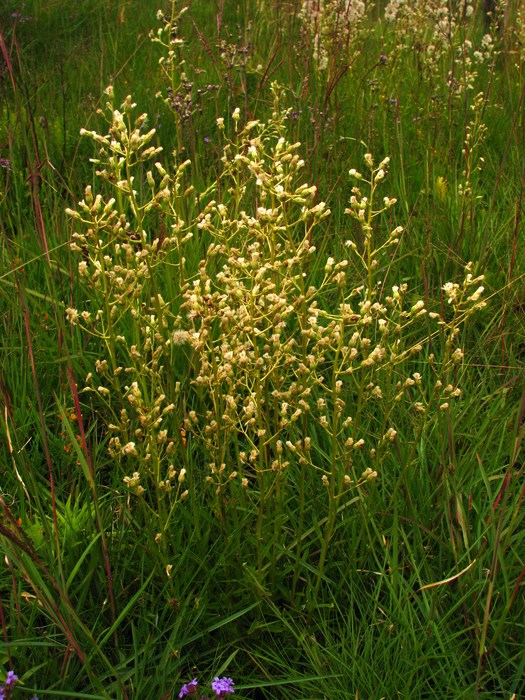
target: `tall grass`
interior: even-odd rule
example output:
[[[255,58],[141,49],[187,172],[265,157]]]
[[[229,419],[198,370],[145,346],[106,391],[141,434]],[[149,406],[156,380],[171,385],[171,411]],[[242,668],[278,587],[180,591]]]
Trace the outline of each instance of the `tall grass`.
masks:
[[[1,303],[2,307],[0,512],[2,663],[21,677],[14,693],[45,697],[170,698],[195,677],[203,688],[222,675],[235,679],[235,695],[248,698],[518,698],[523,691],[523,436],[524,432],[522,199],[525,173],[523,139],[523,10],[500,2],[488,20],[476,2],[313,2],[191,3],[97,2],[76,6],[32,1],[2,9],[2,109],[0,113]]]

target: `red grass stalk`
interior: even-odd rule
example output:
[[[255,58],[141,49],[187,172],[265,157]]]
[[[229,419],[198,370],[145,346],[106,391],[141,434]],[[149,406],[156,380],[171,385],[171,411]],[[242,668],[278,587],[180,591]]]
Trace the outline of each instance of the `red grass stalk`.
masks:
[[[39,418],[46,461],[48,469],[53,518],[53,525],[58,552],[59,544],[59,538],[55,488],[53,467],[47,435],[47,430],[41,396],[32,343],[30,327],[30,311],[25,301],[23,292],[17,276],[17,287],[23,314],[28,353],[30,363],[38,409]]]
[[[74,608],[67,595],[47,569],[43,562],[36,553],[31,541],[12,514],[4,500],[0,495],[0,502],[7,525],[0,523],[0,534],[13,544],[16,552],[25,552],[42,573],[44,577],[58,593],[60,598],[74,615],[78,618]],[[17,566],[21,571],[25,579],[33,589],[38,599],[45,608],[52,610],[55,618],[63,630],[70,644],[83,664],[87,665],[88,661],[75,638],[73,631],[67,623],[55,601],[44,597],[37,583],[33,581],[31,576],[24,565],[22,559],[18,556]],[[87,628],[85,632],[89,635]]]

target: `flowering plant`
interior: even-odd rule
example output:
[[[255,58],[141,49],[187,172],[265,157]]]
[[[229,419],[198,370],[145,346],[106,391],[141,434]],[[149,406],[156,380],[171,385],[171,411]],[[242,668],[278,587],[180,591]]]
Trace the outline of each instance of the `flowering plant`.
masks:
[[[215,677],[210,685],[215,694],[214,698],[223,698],[230,694],[234,694],[234,683],[231,678],[223,677],[224,678]],[[198,683],[197,679],[194,679],[188,683],[183,685],[179,693],[178,697],[183,698],[187,696],[197,696],[198,691],[197,690]],[[205,700],[207,696],[203,695],[200,695],[200,700]]]
[[[19,682],[19,678],[14,671],[10,670],[7,674],[4,682],[0,686],[0,700],[9,700],[13,697],[13,693],[16,686]],[[35,696],[30,699],[33,700],[37,700],[39,699]]]

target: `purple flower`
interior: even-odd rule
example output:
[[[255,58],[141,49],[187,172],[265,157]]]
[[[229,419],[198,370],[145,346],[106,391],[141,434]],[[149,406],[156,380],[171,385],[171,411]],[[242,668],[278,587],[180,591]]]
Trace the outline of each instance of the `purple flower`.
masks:
[[[13,671],[8,671],[5,683],[6,688],[14,685],[18,682],[19,678],[18,677]]]
[[[225,677],[223,678],[215,677],[211,685],[212,690],[216,693],[216,697],[221,698],[228,694],[234,694],[234,688],[233,690],[234,683],[232,679]]]
[[[12,13],[11,14],[11,18],[15,21],[13,22],[18,22],[23,23],[31,20],[31,18],[26,16],[19,12],[14,12]]]
[[[188,683],[183,685],[181,689],[178,697],[183,698],[189,695],[196,695],[196,691],[198,683],[196,678],[192,680],[192,681]]]
[[[13,691],[19,679],[17,675],[12,671],[8,671],[6,678],[4,686],[0,686],[0,700],[10,700],[12,697]]]

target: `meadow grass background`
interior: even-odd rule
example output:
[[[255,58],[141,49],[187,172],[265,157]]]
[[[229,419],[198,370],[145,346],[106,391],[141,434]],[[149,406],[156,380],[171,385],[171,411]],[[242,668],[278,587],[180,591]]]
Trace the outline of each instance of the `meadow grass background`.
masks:
[[[523,494],[525,256],[523,252],[525,17],[517,2],[507,2],[488,20],[480,2],[328,3],[263,0],[178,3],[141,1],[5,0],[0,11],[0,114],[1,338],[0,579],[1,663],[20,675],[19,697],[172,698],[195,676],[204,687],[215,675],[233,677],[239,698],[520,698],[525,691]]]

